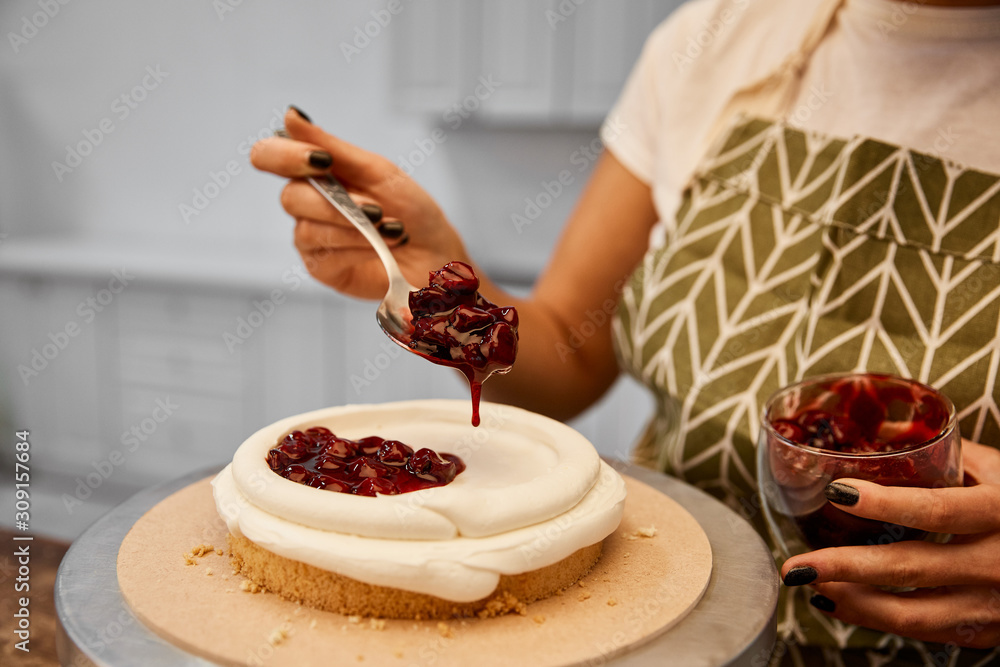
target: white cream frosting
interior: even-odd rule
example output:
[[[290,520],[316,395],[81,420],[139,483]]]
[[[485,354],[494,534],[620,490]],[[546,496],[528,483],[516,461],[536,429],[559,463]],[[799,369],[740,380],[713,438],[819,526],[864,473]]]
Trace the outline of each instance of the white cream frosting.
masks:
[[[285,419],[258,431],[239,447],[233,461],[213,481],[216,505],[231,531],[274,553],[369,583],[420,592],[460,602],[477,600],[493,592],[501,574],[516,574],[544,567],[608,536],[620,523],[625,497],[624,482],[614,470],[602,463],[589,441],[565,424],[510,406],[483,403],[481,427],[468,425],[468,401],[424,400],[379,405],[332,408]],[[288,430],[323,425],[342,437],[359,438],[371,435],[401,440],[415,449],[426,447],[460,456],[468,467],[450,485],[393,496],[362,497],[314,489],[275,475],[266,465],[265,454]]]

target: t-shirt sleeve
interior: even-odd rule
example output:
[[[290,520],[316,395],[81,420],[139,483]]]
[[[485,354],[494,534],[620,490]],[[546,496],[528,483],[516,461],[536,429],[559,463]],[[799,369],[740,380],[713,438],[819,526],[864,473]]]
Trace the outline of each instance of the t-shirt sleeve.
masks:
[[[663,42],[670,27],[671,17],[654,30],[646,42],[639,58],[626,81],[623,91],[602,125],[600,136],[606,148],[634,175],[646,184],[651,184],[653,177],[654,154],[657,133],[662,125],[662,103],[657,94],[657,80],[660,73]]]
[[[659,170],[663,151],[670,151],[674,169],[685,176],[707,147],[702,143],[729,97],[741,86],[762,76],[775,67],[800,38],[801,32],[821,0],[772,0],[768,2],[753,2],[749,0],[688,0],[678,8],[650,34],[620,96],[602,125],[600,135],[607,149],[636,177],[649,185],[665,176]]]
[[[685,37],[695,33],[705,19],[716,7],[718,0],[688,0],[656,27],[646,40],[642,51],[626,82],[621,94],[601,127],[600,136],[606,147],[628,170],[646,184],[651,184],[654,179],[654,166],[660,135],[667,130],[665,126],[668,109],[663,107],[670,102],[668,91],[683,84],[689,69],[684,65],[683,46]]]

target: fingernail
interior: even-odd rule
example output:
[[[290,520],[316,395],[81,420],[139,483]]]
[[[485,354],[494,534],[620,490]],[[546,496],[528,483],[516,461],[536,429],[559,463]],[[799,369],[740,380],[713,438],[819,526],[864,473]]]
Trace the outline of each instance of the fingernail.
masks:
[[[404,226],[401,222],[395,221],[383,222],[378,225],[377,229],[382,236],[388,239],[399,239],[403,236],[405,231]]]
[[[383,214],[381,207],[375,204],[364,204],[360,208],[374,225],[381,221]]]
[[[836,609],[836,605],[834,601],[820,594],[815,594],[809,598],[810,604],[821,611],[829,613],[833,613]]]
[[[310,165],[319,169],[327,169],[331,167],[333,162],[332,155],[325,151],[311,151],[308,160]]]
[[[811,583],[817,579],[818,575],[817,570],[809,566],[799,566],[791,568],[783,579],[783,583],[787,586],[799,586]]]
[[[296,112],[302,119],[311,124],[312,122],[311,118],[303,111],[295,105],[289,105],[289,108]]]
[[[846,506],[855,506],[859,500],[859,493],[858,489],[852,486],[838,482],[832,482],[824,488],[824,493],[827,499],[834,503]]]

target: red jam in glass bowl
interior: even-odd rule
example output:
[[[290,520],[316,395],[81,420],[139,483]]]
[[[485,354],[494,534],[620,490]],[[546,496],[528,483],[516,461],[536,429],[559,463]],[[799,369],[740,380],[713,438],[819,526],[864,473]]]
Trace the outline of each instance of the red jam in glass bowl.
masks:
[[[439,454],[428,448],[415,450],[396,440],[386,440],[376,436],[354,440],[338,437],[325,427],[313,427],[304,431],[296,430],[287,435],[267,453],[267,462],[272,471],[292,481],[319,489],[364,496],[393,495],[446,485],[465,469],[465,464],[458,456],[445,453]]]
[[[473,426],[479,425],[479,403],[482,382],[493,373],[505,373],[509,371],[516,357],[518,338],[518,315],[513,307],[499,307],[478,293],[479,280],[472,268],[465,263],[454,261],[429,274],[429,286],[409,294],[409,305],[412,315],[412,329],[409,347],[432,362],[457,368],[465,374],[470,384],[473,403]]]
[[[928,487],[961,485],[962,477],[959,437],[952,403],[934,388],[906,378],[874,373],[859,373],[812,378],[783,389],[767,402],[758,454],[758,471],[765,500],[776,515],[771,527],[780,535],[784,521],[789,519],[809,548],[878,544],[929,537],[926,532],[911,527],[870,520],[847,513],[826,501],[823,491],[828,483],[840,478],[857,478],[889,486]]]
[[[800,406],[785,418],[771,419],[771,424],[777,433],[792,442],[835,452],[861,454],[895,452],[912,448],[936,438],[948,423],[950,410],[938,395],[919,383],[891,382],[889,376],[873,375],[846,377],[831,383],[826,391],[810,403]]]

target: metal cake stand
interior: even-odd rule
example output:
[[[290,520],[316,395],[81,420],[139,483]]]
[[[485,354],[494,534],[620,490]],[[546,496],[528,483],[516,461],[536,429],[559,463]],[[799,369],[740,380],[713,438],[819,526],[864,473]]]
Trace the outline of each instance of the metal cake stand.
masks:
[[[706,593],[691,612],[665,633],[622,655],[601,663],[621,667],[660,667],[667,664],[688,667],[749,667],[765,664],[775,640],[778,578],[772,557],[764,542],[744,519],[707,494],[673,478],[623,462],[609,461],[617,470],[651,486],[678,502],[697,520],[709,538],[713,555],[713,567]],[[140,664],[149,667],[213,665],[167,642],[138,622],[119,592],[116,569],[117,555],[125,535],[143,514],[174,492],[218,471],[214,469],[200,471],[140,492],[95,522],[74,542],[60,565],[55,586],[55,601],[58,619],[57,648],[62,665],[120,667]]]

